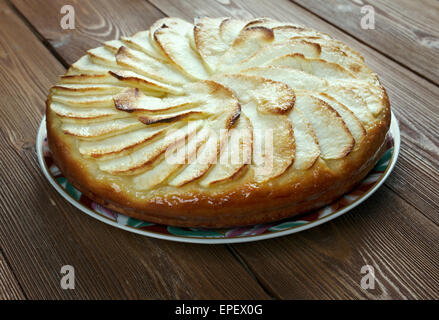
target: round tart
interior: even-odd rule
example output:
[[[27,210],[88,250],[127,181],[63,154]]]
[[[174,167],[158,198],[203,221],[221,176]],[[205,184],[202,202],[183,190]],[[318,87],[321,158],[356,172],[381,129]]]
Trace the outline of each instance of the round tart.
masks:
[[[153,24],[149,30],[106,43],[101,47],[91,50],[71,66],[59,83],[52,87],[47,102],[47,128],[49,144],[56,163],[72,184],[93,200],[111,209],[142,220],[177,226],[217,228],[262,223],[278,220],[324,206],[347,192],[363,179],[380,156],[390,122],[390,107],[387,95],[378,78],[366,65],[362,56],[343,43],[325,34],[299,25],[263,18],[247,21],[224,18],[201,18],[193,24],[177,18],[164,18]]]

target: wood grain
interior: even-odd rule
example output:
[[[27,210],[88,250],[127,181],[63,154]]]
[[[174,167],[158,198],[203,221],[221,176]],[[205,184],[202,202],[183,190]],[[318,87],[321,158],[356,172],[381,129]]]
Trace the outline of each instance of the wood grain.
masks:
[[[12,271],[8,265],[3,255],[0,250],[0,300],[22,300],[25,298],[20,286],[15,277]]]
[[[371,1],[367,0],[356,1],[346,0],[291,0],[293,1],[356,38],[365,42],[373,48],[437,84],[439,84],[439,73],[437,69],[439,62],[439,2],[435,0],[400,0],[396,1],[386,0]],[[375,14],[375,29],[362,29],[360,22],[365,14],[361,12],[361,8],[366,5],[373,6]]]
[[[236,245],[234,247],[262,283],[273,296],[284,299],[437,299],[439,295],[438,239],[439,233],[437,226],[427,219],[387,188],[383,186],[371,199],[345,215],[327,224],[294,235],[262,242]],[[361,288],[361,280],[363,276],[360,269],[365,265],[371,265],[375,271],[375,288],[367,290]]]
[[[397,116],[401,130],[402,147],[400,157],[394,171],[385,184],[396,192],[435,223],[439,225],[439,163],[436,158],[439,153],[439,143],[437,131],[437,125],[439,121],[439,114],[437,106],[439,99],[439,91],[438,87],[397,64],[369,47],[362,44],[353,38],[288,0],[278,0],[275,5],[270,0],[226,1],[207,1],[199,0],[189,1],[167,0],[151,0],[151,2],[168,15],[181,17],[190,20],[197,16],[232,16],[240,18],[249,18],[263,16],[267,16],[284,21],[290,21],[306,25],[315,29],[324,31],[345,42],[363,54],[369,66],[378,73],[389,95],[393,111]]]
[[[4,1],[0,0],[0,89],[0,131],[1,159],[0,174],[2,187],[0,191],[0,247],[16,276],[26,296],[31,299],[133,299],[176,298],[206,299],[268,298],[259,285],[230,252],[226,246],[207,246],[183,244],[150,239],[110,227],[81,213],[70,205],[47,183],[37,163],[34,141],[39,123],[42,117],[47,90],[65,70]],[[60,286],[60,270],[63,265],[71,265],[75,268],[76,290],[63,290]],[[0,270],[1,275],[13,281],[4,271]]]
[[[256,243],[242,244],[233,246],[268,291],[276,298],[291,299],[305,299],[309,298],[324,299],[400,299],[435,298],[439,297],[438,243],[438,173],[437,109],[436,102],[439,98],[438,88],[434,85],[338,30],[314,15],[288,1],[277,1],[274,6],[271,1],[196,1],[186,2],[167,0],[151,0],[164,14],[190,19],[195,16],[233,16],[241,18],[268,16],[282,20],[298,22],[329,33],[351,45],[365,55],[367,61],[380,75],[389,93],[394,111],[400,121],[403,142],[400,159],[388,182],[370,199],[350,213],[332,222],[308,231],[287,237]],[[367,264],[375,268],[377,285],[373,291],[361,290],[361,267]]]
[[[76,0],[67,2],[63,0],[12,0],[11,2],[32,25],[44,39],[46,39],[59,55],[68,64],[73,63],[89,49],[100,46],[104,41],[117,39],[123,36],[130,35],[140,30],[146,30],[152,22],[164,16],[161,12],[144,0],[131,0],[127,1],[109,0]],[[71,4],[75,10],[75,30],[64,30],[60,25],[62,15],[59,10],[66,4]]]

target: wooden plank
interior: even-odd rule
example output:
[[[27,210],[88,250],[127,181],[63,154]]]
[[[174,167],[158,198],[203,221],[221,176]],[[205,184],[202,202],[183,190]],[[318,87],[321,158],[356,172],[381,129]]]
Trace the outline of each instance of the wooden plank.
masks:
[[[383,187],[371,199],[345,215],[333,221],[313,229],[289,236],[261,242],[236,245],[234,247],[262,283],[273,296],[284,299],[437,299],[439,295],[438,239],[439,233],[437,226],[423,216],[387,188]],[[375,288],[367,290],[361,289],[361,279],[366,275],[361,273],[361,268],[366,265],[373,266],[375,273]]]
[[[25,299],[25,297],[20,287],[20,286],[13,273],[6,261],[1,251],[0,252],[0,300],[21,300]]]
[[[435,0],[400,0],[396,1],[382,0],[377,1],[321,0],[308,1],[304,0],[291,0],[351,35],[365,42],[372,47],[402,64],[406,67],[429,79],[439,85],[439,74],[436,69],[439,64],[439,2]],[[361,13],[361,8],[366,5],[373,6],[375,14],[375,29],[363,29],[360,23],[365,13]]]
[[[63,6],[69,3],[63,0],[12,0],[11,2],[26,18],[44,39],[46,39],[59,55],[69,64],[73,63],[80,57],[85,54],[86,50],[100,46],[102,42],[119,38],[123,36],[130,35],[138,31],[148,29],[151,23],[164,16],[161,12],[144,0],[132,0],[125,2],[114,0],[107,1],[103,0],[94,1],[82,0],[71,2],[75,11],[75,30],[65,30],[59,25],[63,16],[60,11]]]
[[[110,227],[81,213],[66,202],[46,181],[37,163],[34,140],[44,109],[44,101],[49,88],[65,70],[4,1],[0,0],[0,107],[0,138],[1,154],[0,177],[1,181],[0,196],[0,247],[17,277],[27,297],[31,299],[109,299],[126,298],[139,299],[172,298],[210,299],[223,298],[257,298],[264,299],[268,297],[254,279],[234,257],[226,246],[210,246],[183,244],[150,239]],[[60,286],[61,275],[60,270],[63,265],[73,265],[76,274],[75,290],[63,290]],[[94,1],[95,6],[99,6],[98,1]]]
[[[325,32],[345,42],[363,54],[370,67],[377,72],[388,92],[392,107],[400,123],[402,144],[400,158],[392,174],[385,184],[433,221],[439,224],[439,187],[439,164],[436,157],[439,152],[439,142],[437,138],[437,124],[439,120],[436,103],[439,99],[439,91],[438,87],[399,65],[381,54],[357,41],[353,38],[288,0],[278,0],[275,5],[270,0],[256,0],[224,2],[196,0],[192,1],[162,0],[151,0],[151,2],[168,15],[181,17],[190,20],[197,16],[232,16],[240,18],[249,18],[263,16],[268,16],[284,21],[290,21],[302,24]]]
[[[380,75],[389,93],[394,110],[400,121],[403,142],[401,158],[386,187],[382,187],[374,196],[356,209],[335,221],[296,235],[257,243],[241,244],[233,246],[267,289],[274,297],[291,299],[302,298],[368,298],[375,299],[408,298],[435,298],[439,296],[438,248],[437,239],[438,235],[437,170],[437,108],[435,104],[439,97],[437,87],[333,27],[319,18],[288,1],[277,1],[275,5],[270,1],[261,0],[217,2],[196,1],[150,0],[167,15],[182,17],[189,20],[196,16],[231,16],[243,18],[268,16],[282,20],[298,22],[329,33],[351,45],[365,55],[367,61]],[[377,280],[375,289],[369,291],[361,289],[361,268],[364,264],[374,266]]]

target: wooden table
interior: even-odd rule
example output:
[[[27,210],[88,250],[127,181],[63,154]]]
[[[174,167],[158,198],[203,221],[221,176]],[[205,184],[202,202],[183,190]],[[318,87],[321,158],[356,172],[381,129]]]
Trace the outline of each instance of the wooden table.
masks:
[[[410,1],[284,0],[210,0],[128,0],[69,1],[75,8],[77,29],[65,31],[60,28],[62,0],[0,0],[0,214],[0,298],[11,299],[135,299],[175,298],[282,299],[409,299],[439,298],[439,177],[438,173],[439,77],[439,0]],[[393,110],[400,122],[402,144],[400,158],[390,178],[369,200],[347,214],[329,223],[298,234],[260,242],[234,245],[206,245],[184,244],[146,238],[108,226],[83,214],[66,202],[47,182],[38,166],[35,148],[35,136],[44,112],[44,101],[50,87],[66,69],[88,49],[98,46],[101,42],[146,29],[157,19],[168,15],[192,19],[197,16],[231,16],[242,18],[265,16],[300,23],[328,33],[363,53],[368,63],[380,76],[389,93]],[[75,266],[76,290],[63,290],[60,286],[62,265]],[[361,7],[371,3],[375,10],[375,30],[364,30],[360,27]],[[376,289],[363,290],[360,285],[362,265],[375,267]]]

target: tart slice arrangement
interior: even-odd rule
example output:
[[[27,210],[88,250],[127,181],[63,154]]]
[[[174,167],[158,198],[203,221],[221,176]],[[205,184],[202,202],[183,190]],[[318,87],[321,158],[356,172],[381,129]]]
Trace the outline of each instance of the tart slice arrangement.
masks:
[[[229,18],[201,18],[193,24],[177,18],[164,18],[153,24],[149,30],[104,43],[101,47],[90,50],[74,64],[52,89],[47,101],[47,128],[49,145],[55,162],[69,181],[90,198],[103,205],[137,219],[177,226],[210,227],[226,227],[274,221],[326,205],[350,190],[368,173],[382,154],[385,137],[390,123],[390,107],[387,95],[376,74],[367,67],[361,55],[343,43],[325,34],[299,25],[261,18],[246,21]]]

